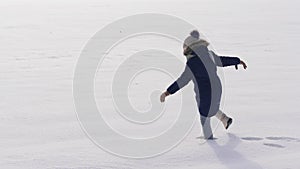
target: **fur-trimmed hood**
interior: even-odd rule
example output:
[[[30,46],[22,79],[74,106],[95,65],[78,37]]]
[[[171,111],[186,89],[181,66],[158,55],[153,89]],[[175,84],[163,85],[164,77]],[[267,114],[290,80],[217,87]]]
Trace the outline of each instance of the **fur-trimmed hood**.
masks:
[[[196,40],[188,45],[188,46],[186,45],[185,49],[184,54],[187,58],[187,60],[188,60],[193,57],[196,55],[194,53],[193,55],[193,50],[197,48],[198,47],[204,46],[205,47],[209,46],[209,42],[206,41],[202,39],[197,39],[199,40]]]

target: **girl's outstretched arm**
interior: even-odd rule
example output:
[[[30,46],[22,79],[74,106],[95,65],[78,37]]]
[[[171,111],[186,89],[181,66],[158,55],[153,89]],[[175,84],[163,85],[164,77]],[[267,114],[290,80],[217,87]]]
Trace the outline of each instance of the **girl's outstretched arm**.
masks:
[[[247,66],[244,61],[241,60],[237,57],[220,56],[219,56],[212,51],[210,51],[210,53],[213,57],[215,61],[215,64],[218,66],[223,67],[232,66],[234,65],[236,69],[238,69],[238,65],[241,64],[242,64],[245,70],[247,68]]]
[[[189,67],[186,65],[184,72],[182,73],[180,77],[167,88],[167,91],[163,92],[160,97],[160,101],[163,102],[165,101],[165,99],[167,96],[175,93],[183,87],[188,84],[191,79],[192,79],[193,75]]]

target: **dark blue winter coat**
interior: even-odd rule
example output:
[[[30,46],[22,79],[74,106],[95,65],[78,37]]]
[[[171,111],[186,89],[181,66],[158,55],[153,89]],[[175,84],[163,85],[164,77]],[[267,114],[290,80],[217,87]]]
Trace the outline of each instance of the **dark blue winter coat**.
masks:
[[[210,117],[215,115],[219,109],[222,91],[221,82],[217,74],[217,66],[223,67],[240,64],[240,59],[236,57],[232,57],[218,56],[213,52],[208,50],[207,43],[201,43],[201,42],[192,48],[192,52],[188,56],[184,72],[181,75],[175,82],[168,87],[167,91],[171,94],[173,94],[179,90],[187,84],[192,80],[194,84],[194,90],[196,95],[196,99],[200,114],[206,117]]]

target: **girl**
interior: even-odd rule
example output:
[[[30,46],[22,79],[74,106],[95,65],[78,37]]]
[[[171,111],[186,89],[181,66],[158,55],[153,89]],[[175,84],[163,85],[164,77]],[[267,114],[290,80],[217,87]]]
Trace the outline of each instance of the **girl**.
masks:
[[[217,74],[217,66],[223,67],[230,66],[234,65],[236,69],[239,69],[237,65],[242,64],[245,70],[248,66],[241,60],[237,57],[230,57],[220,56],[216,55],[213,51],[208,50],[208,42],[199,38],[199,33],[196,29],[190,33],[190,35],[185,40],[183,45],[184,53],[187,59],[185,70],[177,80],[169,86],[165,92],[161,94],[160,99],[161,102],[164,102],[166,97],[178,91],[192,80],[194,84],[194,89],[199,112],[200,112],[200,119],[205,140],[206,139],[213,139],[213,135],[210,124],[210,117],[215,116],[221,121],[226,129],[232,124],[232,118],[229,117],[220,110],[219,109],[222,91],[221,82]]]

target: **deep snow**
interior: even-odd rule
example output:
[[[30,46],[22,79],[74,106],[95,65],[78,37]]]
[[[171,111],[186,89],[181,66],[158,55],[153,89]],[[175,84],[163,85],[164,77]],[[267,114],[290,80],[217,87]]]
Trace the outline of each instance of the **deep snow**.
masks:
[[[300,49],[298,45],[300,41],[299,2],[295,0],[280,1],[262,0],[249,1],[243,0],[235,0],[219,1],[215,0],[161,1],[115,1],[45,1],[24,0],[14,1],[7,0],[0,3],[0,73],[0,91],[1,95],[0,112],[0,168],[120,168],[201,168],[212,169],[229,168],[258,169],[262,168],[281,169],[298,169],[300,165],[300,131],[299,126],[300,116],[298,108],[300,98],[299,57]],[[184,19],[197,26],[210,42],[217,53],[239,56],[248,63],[249,67],[247,71],[230,68],[224,69],[225,85],[224,111],[234,118],[234,122],[228,133],[219,125],[216,131],[217,140],[205,143],[195,137],[202,135],[198,120],[190,134],[176,147],[170,151],[157,157],[139,160],[122,158],[110,154],[97,147],[84,133],[80,126],[73,103],[72,82],[74,69],[82,48],[93,34],[106,25],[122,17],[145,12],[170,14]],[[154,39],[141,38],[124,44],[116,53],[116,59],[149,47],[149,45],[166,46],[181,57],[180,45]],[[148,102],[143,100],[145,91],[138,84],[131,94],[138,109],[146,109]],[[155,85],[163,90],[169,85],[170,79],[166,79],[159,83],[149,74],[150,78],[140,77],[139,81],[148,80],[148,85]],[[143,133],[136,133],[120,123],[119,128],[131,135]],[[160,123],[162,128],[173,122],[165,118],[165,123]],[[179,95],[169,97],[169,103],[175,102]],[[193,94],[190,86],[181,91]],[[152,130],[148,128],[146,135],[154,131],[159,130],[159,126]],[[96,81],[107,80],[98,75]],[[107,67],[118,63],[108,61]],[[96,98],[101,100],[101,94],[96,93]],[[95,90],[101,90],[101,84]],[[176,111],[169,107],[169,112]],[[118,129],[118,122],[114,125]]]

